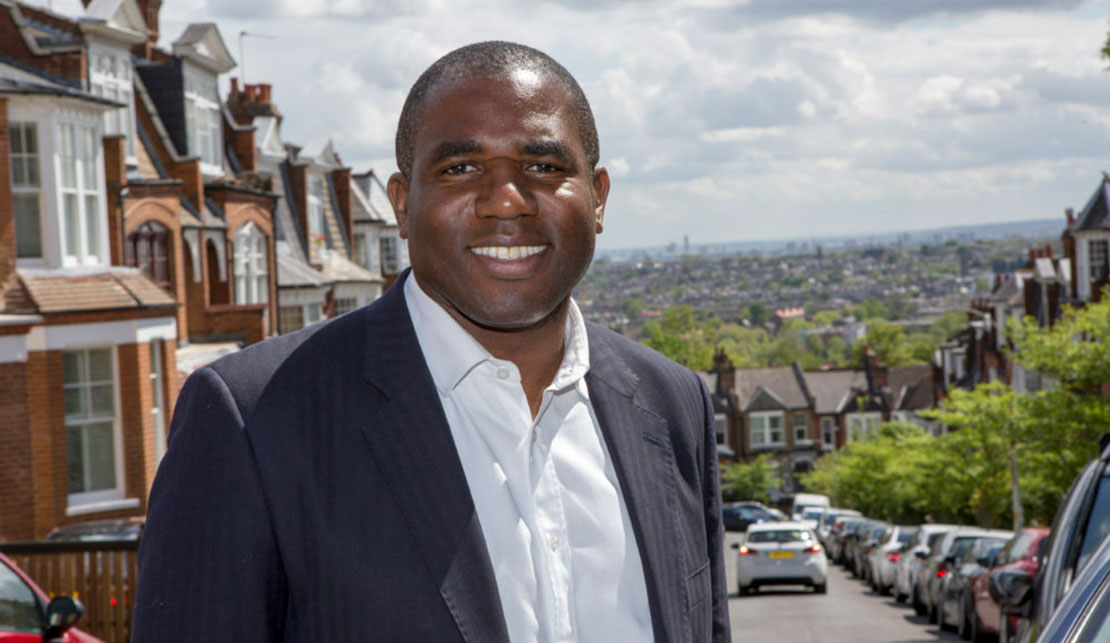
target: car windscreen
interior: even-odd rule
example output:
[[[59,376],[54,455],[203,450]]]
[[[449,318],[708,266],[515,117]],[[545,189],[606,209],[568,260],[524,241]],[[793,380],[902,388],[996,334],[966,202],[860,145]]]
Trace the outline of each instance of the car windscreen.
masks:
[[[935,532],[927,535],[927,545],[931,550],[936,541],[945,535],[946,532]]]
[[[819,511],[807,511],[802,516],[804,520],[815,520],[813,521],[819,520],[823,513]]]
[[[810,540],[809,532],[801,529],[781,529],[783,530],[763,531],[759,531],[750,533],[747,540],[752,543],[779,543],[802,542]]]
[[[897,534],[897,540],[900,544],[904,544],[910,541],[916,534],[916,530],[899,530]]]

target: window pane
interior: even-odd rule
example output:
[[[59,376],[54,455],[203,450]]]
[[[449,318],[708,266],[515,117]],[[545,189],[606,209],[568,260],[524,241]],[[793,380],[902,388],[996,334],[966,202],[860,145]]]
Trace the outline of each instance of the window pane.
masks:
[[[95,255],[99,254],[99,236],[100,232],[98,198],[96,195],[86,195],[85,200],[86,229],[87,237],[87,249],[86,251],[88,255]]]
[[[39,150],[37,142],[37,127],[35,123],[26,123],[22,125],[23,140],[24,146],[23,152],[32,155],[37,155]]]
[[[83,189],[88,190],[97,190],[97,167],[96,163],[97,153],[97,148],[95,144],[92,128],[81,128],[81,138],[82,142],[81,149],[82,153],[81,155],[83,179]]]
[[[13,194],[14,223],[16,236],[17,257],[42,257],[41,228],[39,206],[39,194]]]
[[[25,129],[29,124],[13,123],[10,126],[10,154],[22,154],[25,150],[23,139]]]
[[[115,488],[115,468],[112,422],[104,422],[85,427],[86,453],[87,459],[85,463],[88,486],[87,491],[94,491]]]
[[[78,200],[76,194],[65,194],[63,197],[63,204],[65,224],[66,252],[67,256],[77,256],[79,252],[79,240],[80,236],[79,223]]]
[[[91,405],[91,416],[99,418],[114,415],[113,386],[109,384],[89,386]]]
[[[74,388],[68,388],[64,389],[64,398],[65,416],[67,420],[82,419],[88,416],[84,405],[83,388]]]
[[[88,351],[90,381],[97,382],[112,381],[111,349],[104,348]]]
[[[83,430],[78,427],[67,427],[66,433],[67,437],[66,444],[69,494],[86,491],[84,475],[85,468],[83,455],[84,451],[84,437]]]
[[[80,382],[84,379],[83,374],[84,370],[85,352],[67,352],[63,354],[63,384],[74,384]]]
[[[25,168],[25,159],[17,157],[13,157],[11,160],[12,170],[12,182],[14,187],[24,187],[27,183],[27,178]]]

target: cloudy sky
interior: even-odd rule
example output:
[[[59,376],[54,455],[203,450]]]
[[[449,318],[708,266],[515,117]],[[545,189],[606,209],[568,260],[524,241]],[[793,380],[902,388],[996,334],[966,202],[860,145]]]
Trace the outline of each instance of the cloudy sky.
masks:
[[[603,161],[615,178],[600,247],[617,248],[680,242],[688,234],[691,244],[916,229],[945,225],[1060,217],[1067,206],[1081,208],[1110,164],[1110,74],[1098,54],[1110,25],[1110,0],[566,0],[558,2],[400,0],[165,0],[162,11],[162,43],[172,42],[190,22],[216,21],[241,68],[232,73],[253,82],[270,82],[285,120],[284,137],[295,144],[316,136],[331,137],[345,162],[358,170],[394,171],[392,135],[407,89],[423,69],[441,54],[469,42],[492,39],[514,40],[540,48],[564,64],[582,83],[598,119]]]

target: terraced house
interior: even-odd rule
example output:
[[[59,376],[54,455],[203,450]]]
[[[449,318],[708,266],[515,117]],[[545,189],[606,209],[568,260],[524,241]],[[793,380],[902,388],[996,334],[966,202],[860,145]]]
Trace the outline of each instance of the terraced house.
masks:
[[[233,86],[226,104],[219,96],[220,79],[236,66],[215,23],[191,24],[165,48],[158,45],[160,0],[91,0],[80,16],[66,16],[8,0],[0,0],[0,445],[1,455],[0,541],[38,538],[57,525],[90,519],[143,515],[148,488],[166,445],[169,419],[183,376],[220,355],[366,304],[379,296],[408,262],[382,186],[372,172],[353,175],[326,139],[295,147],[280,140],[281,116],[270,100],[270,85]]]

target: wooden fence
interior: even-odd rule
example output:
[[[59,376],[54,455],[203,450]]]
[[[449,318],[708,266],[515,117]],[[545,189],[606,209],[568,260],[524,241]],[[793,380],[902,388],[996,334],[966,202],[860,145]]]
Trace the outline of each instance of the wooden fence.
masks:
[[[15,562],[50,596],[65,595],[75,596],[84,604],[85,613],[77,627],[102,639],[107,643],[126,643],[130,636],[130,619],[137,575],[137,541],[117,541],[111,542],[54,543],[40,542],[10,543],[0,544],[0,550]]]

